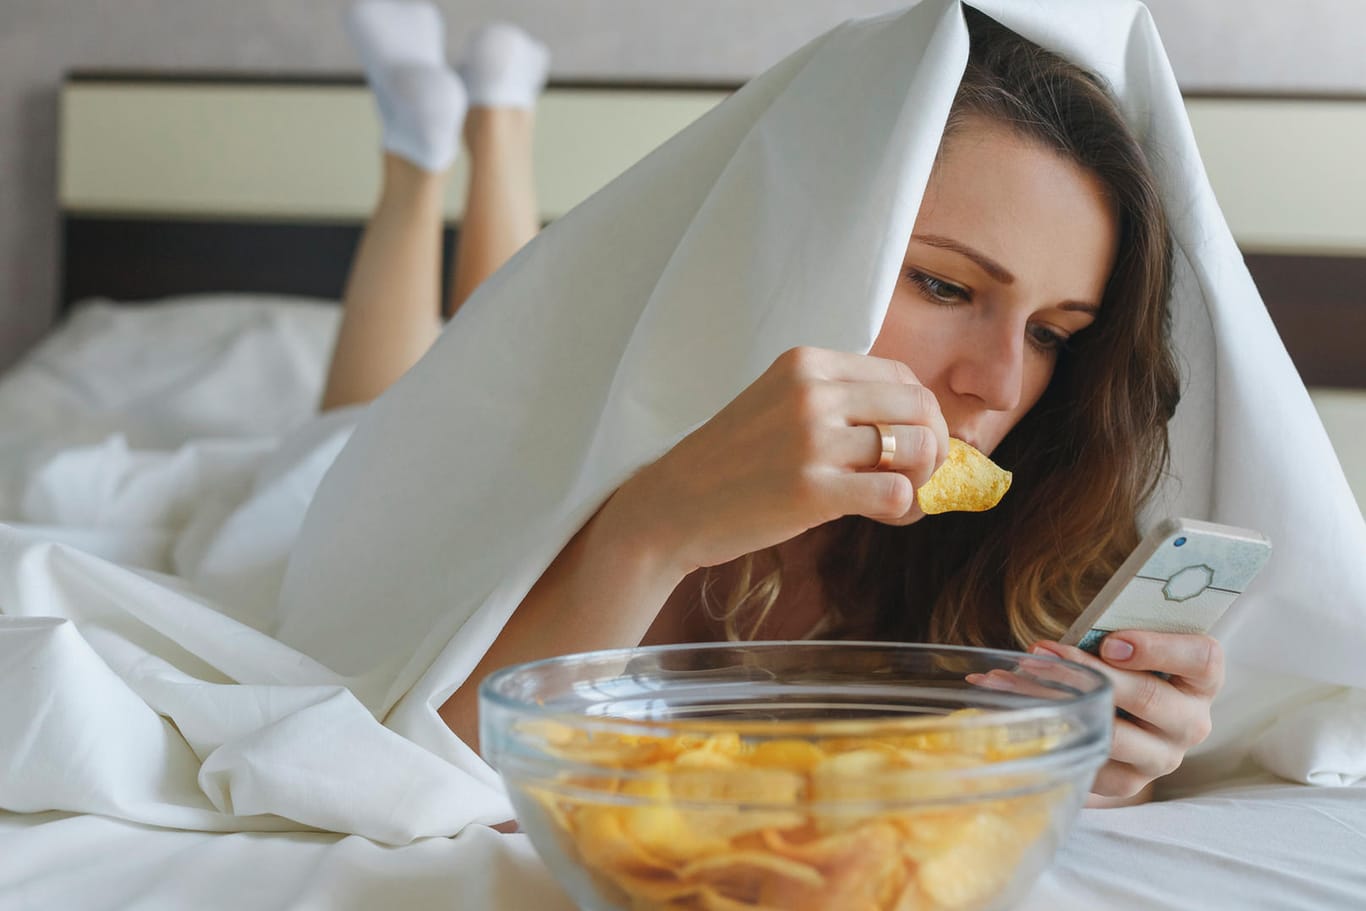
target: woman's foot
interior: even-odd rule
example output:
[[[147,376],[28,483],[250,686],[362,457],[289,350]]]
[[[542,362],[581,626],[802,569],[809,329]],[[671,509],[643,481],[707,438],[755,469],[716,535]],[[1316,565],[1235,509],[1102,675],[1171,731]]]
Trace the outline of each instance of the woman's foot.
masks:
[[[546,46],[515,25],[504,22],[494,22],[479,28],[469,37],[462,60],[457,69],[466,86],[470,107],[533,109],[545,85],[549,68],[549,52]]]
[[[467,108],[466,90],[459,77],[446,63],[444,48],[444,25],[438,8],[424,0],[362,0],[351,7],[347,19],[348,32],[360,58],[378,106],[382,127],[383,148],[427,171],[441,173],[448,169],[458,153],[458,136]]]

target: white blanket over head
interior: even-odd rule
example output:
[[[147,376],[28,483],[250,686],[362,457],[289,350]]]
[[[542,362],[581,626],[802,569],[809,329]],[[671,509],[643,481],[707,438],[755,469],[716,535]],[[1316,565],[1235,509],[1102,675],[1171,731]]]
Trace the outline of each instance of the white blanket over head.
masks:
[[[236,507],[200,529],[174,573],[133,570],[28,531],[0,531],[0,808],[22,812],[56,809],[98,813],[163,826],[217,830],[319,827],[398,843],[508,816],[495,774],[442,724],[435,710],[465,679],[541,572],[616,486],[730,401],[787,348],[805,344],[865,353],[877,335],[968,51],[959,0],[927,0],[901,13],[846,24],[791,55],[547,230],[471,298],[428,356],[365,413],[311,502],[277,594],[285,553],[317,480],[345,436],[345,417],[302,429],[242,483]],[[1230,685],[1216,707],[1229,720],[1204,769],[1214,777],[1239,762],[1278,708],[1366,683],[1366,530],[1304,388],[1274,331],[1208,186],[1173,77],[1147,10],[1134,0],[981,0],[973,4],[1021,34],[1106,77],[1155,166],[1178,246],[1173,306],[1185,383],[1173,427],[1174,477],[1149,515],[1177,514],[1259,528],[1276,544],[1271,564],[1220,628],[1232,663]],[[1286,761],[1280,773],[1352,778],[1353,769],[1324,770],[1322,755],[1299,761],[1267,742],[1262,753]],[[1289,732],[1320,731],[1342,757],[1334,714],[1321,712]]]

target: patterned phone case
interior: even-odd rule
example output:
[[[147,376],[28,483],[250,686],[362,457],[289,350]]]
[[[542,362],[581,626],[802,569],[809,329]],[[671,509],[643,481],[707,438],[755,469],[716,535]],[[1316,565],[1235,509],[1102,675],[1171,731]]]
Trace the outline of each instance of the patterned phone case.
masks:
[[[1135,550],[1060,641],[1096,653],[1103,638],[1114,630],[1131,629],[1186,633],[1206,633],[1250,583],[1269,557],[1270,541],[1254,531],[1187,519],[1169,519],[1160,524]]]

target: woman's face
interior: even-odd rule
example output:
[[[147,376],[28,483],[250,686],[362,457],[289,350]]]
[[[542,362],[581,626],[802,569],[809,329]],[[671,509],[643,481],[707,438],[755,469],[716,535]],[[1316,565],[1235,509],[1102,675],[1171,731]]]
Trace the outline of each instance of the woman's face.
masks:
[[[938,399],[950,433],[989,454],[1045,391],[1066,341],[1094,321],[1115,257],[1118,231],[1115,216],[1096,177],[1005,127],[982,118],[970,118],[948,141],[928,185],[885,321],[870,353],[904,362]]]

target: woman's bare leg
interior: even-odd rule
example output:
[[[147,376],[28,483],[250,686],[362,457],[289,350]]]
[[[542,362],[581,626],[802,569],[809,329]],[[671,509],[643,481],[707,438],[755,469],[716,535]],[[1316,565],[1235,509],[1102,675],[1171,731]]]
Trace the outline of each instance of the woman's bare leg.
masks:
[[[343,316],[321,403],[322,410],[371,401],[404,373],[428,350],[440,330],[441,231],[446,172],[433,173],[389,152],[384,155],[382,190],[377,206],[365,229],[345,287]]]
[[[549,73],[549,52],[546,46],[515,24],[495,21],[479,28],[470,36],[458,69],[468,92],[469,108],[463,132],[470,163],[470,180],[451,281],[448,315],[452,317],[472,292],[538,233],[540,221],[535,192],[532,139],[534,110]]]
[[[470,169],[468,192],[454,262],[448,315],[453,315],[478,286],[537,234],[539,227],[539,216],[536,198],[532,140],[534,113],[528,109],[505,107],[471,107],[465,119],[464,134]]]
[[[362,64],[378,110],[384,151],[381,193],[358,246],[344,290],[343,315],[320,406],[324,410],[372,401],[418,360],[432,344],[440,328],[441,229],[446,176],[458,151],[458,135],[468,104],[463,83],[445,60],[445,25],[439,10],[430,0],[357,0],[346,11],[347,32]]]

